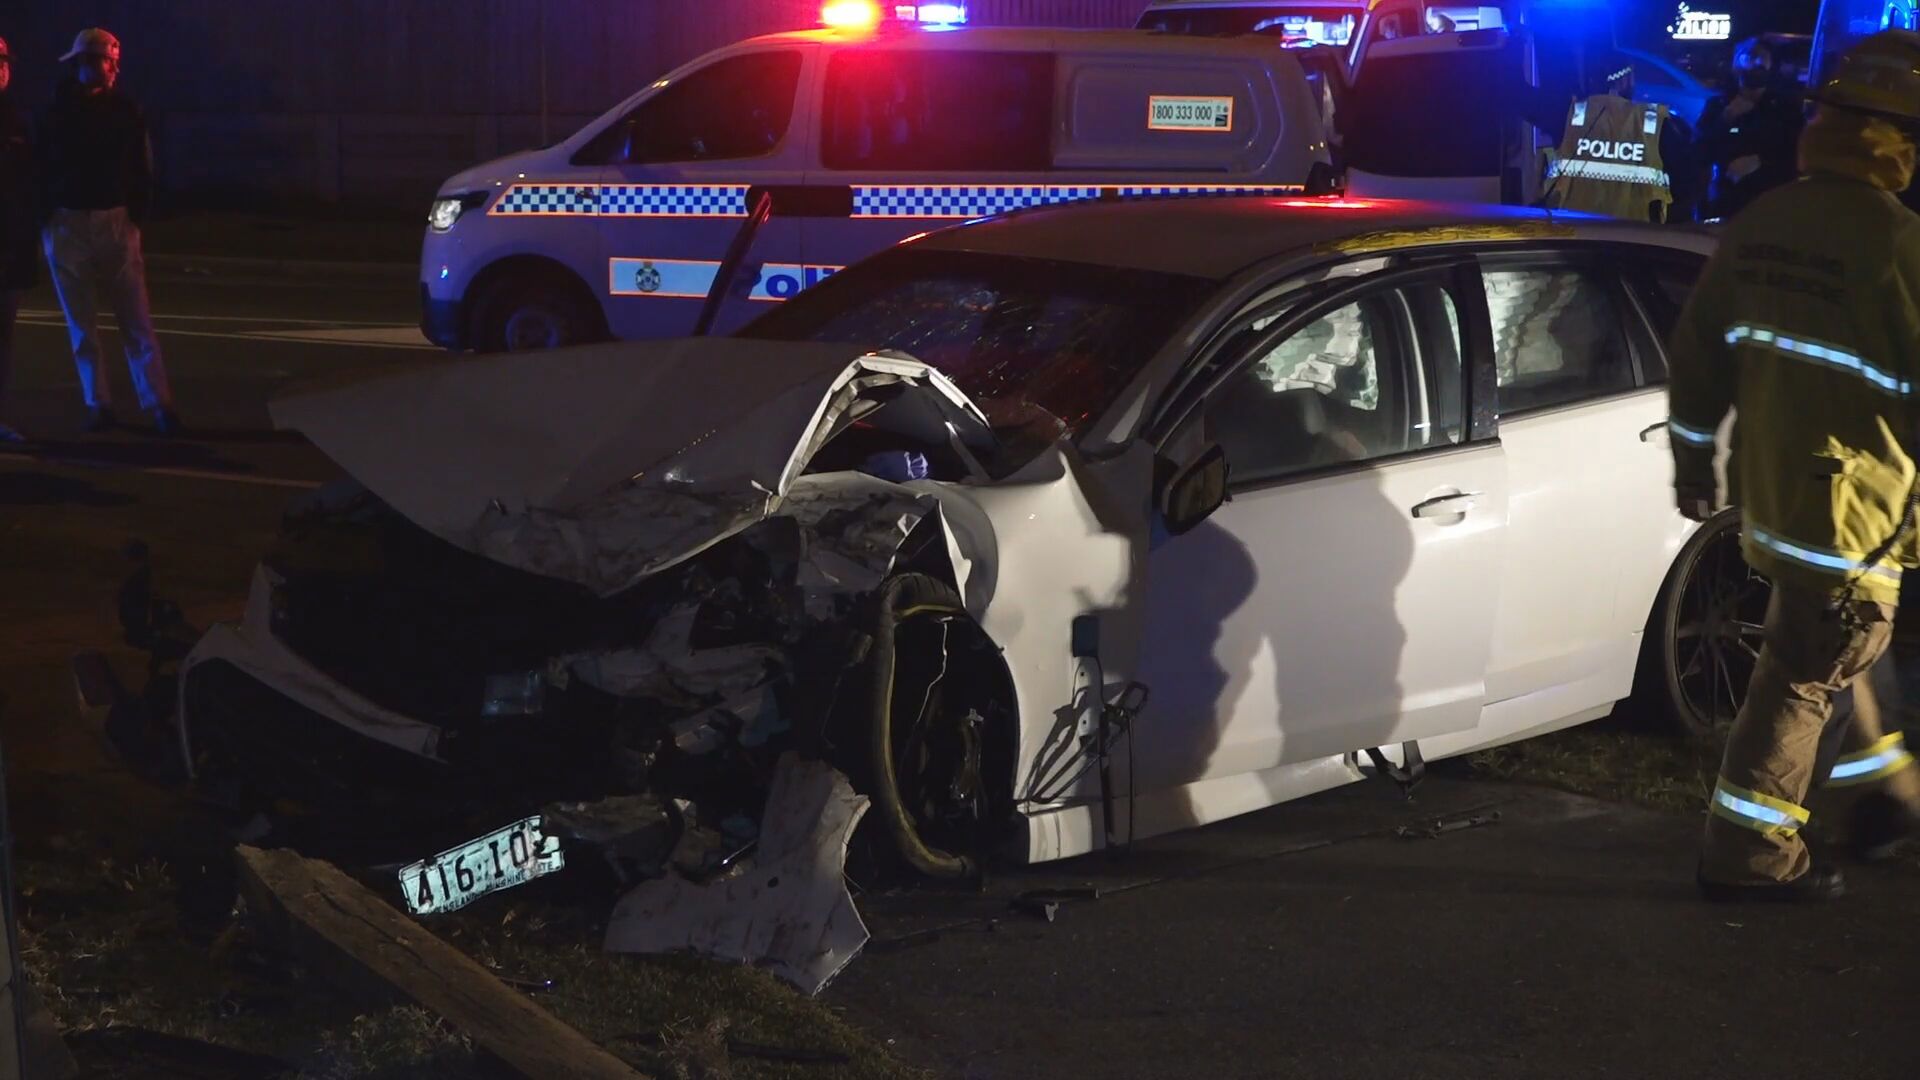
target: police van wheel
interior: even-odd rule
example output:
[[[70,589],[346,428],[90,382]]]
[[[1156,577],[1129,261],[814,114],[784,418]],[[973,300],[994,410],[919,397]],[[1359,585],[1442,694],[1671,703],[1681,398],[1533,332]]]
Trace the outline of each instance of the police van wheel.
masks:
[[[1683,547],[1661,593],[1647,637],[1649,655],[1641,665],[1642,697],[1682,733],[1708,739],[1729,728],[1744,699],[1762,643],[1762,632],[1772,584],[1747,565],[1740,550],[1741,518],[1738,509],[1727,509],[1703,524]]]
[[[478,352],[519,352],[563,347],[597,340],[604,336],[598,315],[588,300],[564,285],[546,280],[515,277],[499,282],[484,295],[476,307],[473,339]]]

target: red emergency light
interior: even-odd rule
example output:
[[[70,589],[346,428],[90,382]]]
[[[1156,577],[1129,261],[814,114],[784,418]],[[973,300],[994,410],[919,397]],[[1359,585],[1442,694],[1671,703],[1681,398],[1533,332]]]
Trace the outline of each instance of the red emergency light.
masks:
[[[876,0],[830,0],[821,9],[821,22],[823,26],[838,29],[870,29],[877,26],[881,18],[881,9]]]

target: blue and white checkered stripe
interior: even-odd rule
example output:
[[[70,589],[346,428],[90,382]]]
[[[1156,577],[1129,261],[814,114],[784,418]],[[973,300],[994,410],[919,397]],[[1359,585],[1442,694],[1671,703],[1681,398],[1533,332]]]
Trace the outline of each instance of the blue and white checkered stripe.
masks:
[[[1106,188],[1098,185],[856,185],[853,189],[853,217],[964,218],[985,217],[1029,207],[1099,199]]]
[[[745,217],[749,185],[592,185],[514,184],[496,203],[489,213],[501,215],[552,215],[559,214],[620,216]]]
[[[514,184],[495,203],[488,213],[500,215],[590,214],[594,212],[597,199],[597,188],[593,185],[563,184],[523,184]]]
[[[1301,194],[1305,188],[1300,185],[1254,186],[1247,185],[1141,185],[1137,186],[1123,186],[1116,189],[1119,195],[1124,198],[1210,195],[1215,196],[1232,195],[1265,196]]]
[[[1117,197],[1125,198],[1227,195],[1271,196],[1301,193],[1300,185],[1028,185],[982,184],[974,185],[854,185],[852,217],[977,219],[1027,208]],[[747,216],[749,184],[601,185],[518,183],[509,188],[488,212],[498,215],[580,215],[738,218]]]
[[[747,215],[747,185],[605,185],[600,190],[599,208],[602,214],[617,216],[666,216],[743,217]]]

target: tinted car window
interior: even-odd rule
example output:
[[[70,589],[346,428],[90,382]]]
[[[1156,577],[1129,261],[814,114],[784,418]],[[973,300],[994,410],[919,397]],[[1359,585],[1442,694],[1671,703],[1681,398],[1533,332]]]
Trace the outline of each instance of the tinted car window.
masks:
[[[1487,271],[1484,276],[1493,336],[1501,415],[1574,403],[1635,388],[1636,382],[1624,318],[1605,279],[1573,267]]]
[[[996,422],[1017,426],[1034,407],[1047,412],[1074,434],[1105,410],[1215,286],[1205,279],[1046,260],[963,253],[918,252],[908,249],[885,253],[836,274],[740,330],[739,336],[768,339],[844,342],[864,348],[900,350],[945,373]]]
[[[1654,332],[1663,346],[1671,338],[1685,304],[1704,269],[1704,259],[1676,258],[1632,266],[1628,276],[1648,313]],[[1663,354],[1656,351],[1648,354],[1643,360],[1645,378],[1648,383],[1664,382],[1668,375]]]
[[[802,59],[796,51],[752,53],[720,60],[683,78],[637,106],[574,156],[576,164],[624,162],[638,164],[752,158],[772,153],[784,138],[791,122]]]
[[[839,170],[1038,171],[1050,166],[1054,87],[1052,54],[929,51],[853,50],[837,52],[828,63],[824,104],[822,158],[826,168]]]

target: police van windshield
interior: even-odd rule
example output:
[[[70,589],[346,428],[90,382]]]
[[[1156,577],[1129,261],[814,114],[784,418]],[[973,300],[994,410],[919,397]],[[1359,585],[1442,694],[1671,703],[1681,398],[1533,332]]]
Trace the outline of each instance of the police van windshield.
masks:
[[[1286,47],[1325,45],[1344,48],[1348,45],[1364,8],[1360,5],[1310,5],[1281,3],[1186,10],[1150,10],[1142,15],[1135,27],[1178,34],[1206,36],[1257,33],[1278,37]]]
[[[839,342],[906,353],[946,374],[1001,428],[1028,427],[1036,409],[1048,414],[1066,434],[1075,435],[1104,412],[1215,286],[1210,280],[1180,275],[978,253],[926,252],[907,249],[884,253],[833,276],[744,327],[737,336],[772,340]]]

